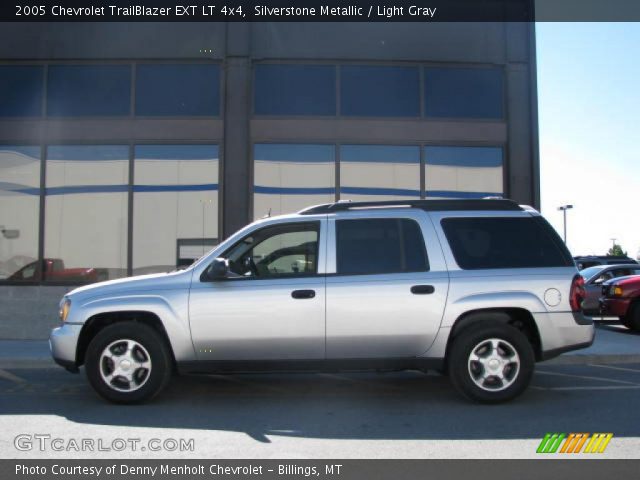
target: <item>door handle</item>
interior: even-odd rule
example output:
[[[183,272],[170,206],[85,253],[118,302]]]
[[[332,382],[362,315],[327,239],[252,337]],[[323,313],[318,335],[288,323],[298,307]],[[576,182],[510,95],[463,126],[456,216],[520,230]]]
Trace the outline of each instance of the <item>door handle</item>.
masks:
[[[313,290],[295,290],[291,292],[291,294],[292,298],[297,299],[310,299],[315,297],[315,291]]]
[[[413,285],[410,290],[412,294],[430,294],[434,293],[435,289],[433,285]]]

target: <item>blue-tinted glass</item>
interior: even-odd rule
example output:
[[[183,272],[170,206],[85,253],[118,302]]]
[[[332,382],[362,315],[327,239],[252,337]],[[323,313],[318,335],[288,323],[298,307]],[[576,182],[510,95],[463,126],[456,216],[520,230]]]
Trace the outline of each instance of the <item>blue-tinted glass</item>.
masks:
[[[208,64],[150,64],[146,65],[138,65],[136,71],[136,115],[147,116],[218,116],[220,109],[220,70],[218,65]]]
[[[361,66],[342,66],[340,74],[341,82],[341,114],[351,116],[415,117],[419,115],[419,70],[415,67]]]
[[[127,65],[53,65],[49,67],[47,99],[47,115],[52,116],[119,116],[128,115],[130,111],[130,98],[131,67]]]
[[[498,147],[452,146],[427,146],[424,151],[427,165],[443,165],[463,167],[496,167],[501,166],[503,162],[502,153],[502,148]]]
[[[35,116],[41,115],[42,107],[43,85],[43,67],[39,66],[0,66],[0,117]]]
[[[326,65],[257,65],[255,69],[255,84],[254,107],[256,115],[335,115],[336,89],[335,67]]]
[[[504,117],[503,106],[503,75],[502,70],[494,68],[425,68],[424,92],[425,104],[425,116],[430,117],[467,118],[493,118],[500,119]]]

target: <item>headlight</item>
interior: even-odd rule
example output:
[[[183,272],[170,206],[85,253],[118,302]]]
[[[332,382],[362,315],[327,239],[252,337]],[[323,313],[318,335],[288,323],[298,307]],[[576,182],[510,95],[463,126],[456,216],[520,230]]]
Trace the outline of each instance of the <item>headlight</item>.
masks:
[[[64,323],[66,320],[71,306],[71,302],[69,298],[64,297],[61,302],[60,304],[59,313],[59,319]]]
[[[623,294],[623,288],[620,286],[614,286],[612,290],[612,295],[615,296],[622,296]]]

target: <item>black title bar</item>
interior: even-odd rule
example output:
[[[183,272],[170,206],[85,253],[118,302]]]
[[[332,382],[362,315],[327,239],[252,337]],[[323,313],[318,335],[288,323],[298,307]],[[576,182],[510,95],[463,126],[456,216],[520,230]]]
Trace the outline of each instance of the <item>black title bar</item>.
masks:
[[[5,22],[136,22],[140,21],[167,22],[355,22],[507,22],[556,21],[640,21],[640,0],[518,0],[326,0],[111,0],[4,0],[0,5],[0,21]]]

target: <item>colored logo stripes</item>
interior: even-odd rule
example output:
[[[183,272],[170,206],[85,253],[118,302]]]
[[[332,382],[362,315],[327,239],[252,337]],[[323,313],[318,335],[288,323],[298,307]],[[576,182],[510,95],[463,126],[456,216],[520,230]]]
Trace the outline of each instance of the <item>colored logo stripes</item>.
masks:
[[[603,453],[608,445],[613,435],[612,433],[595,433],[592,435],[588,433],[572,433],[568,434],[560,433],[547,433],[542,440],[536,451],[536,453],[594,453]]]

